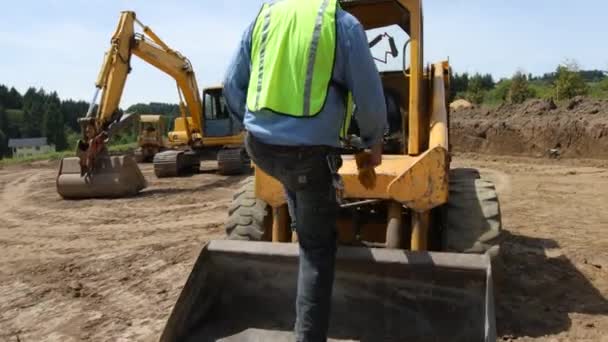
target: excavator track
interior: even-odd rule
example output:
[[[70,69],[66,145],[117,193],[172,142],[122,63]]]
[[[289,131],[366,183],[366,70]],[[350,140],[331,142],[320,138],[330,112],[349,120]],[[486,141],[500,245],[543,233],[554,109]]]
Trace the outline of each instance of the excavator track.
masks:
[[[134,158],[137,163],[143,163],[146,161],[144,155],[142,148],[139,148],[134,151]]]
[[[245,149],[241,147],[242,148],[228,148],[220,150],[217,155],[218,167],[218,173],[222,175],[236,175],[245,173],[251,169],[250,159]]]
[[[189,174],[198,171],[199,165],[199,160],[195,153],[187,151],[179,151],[171,150],[158,153],[154,156],[153,165],[155,174],[158,178],[177,177],[185,174]]]

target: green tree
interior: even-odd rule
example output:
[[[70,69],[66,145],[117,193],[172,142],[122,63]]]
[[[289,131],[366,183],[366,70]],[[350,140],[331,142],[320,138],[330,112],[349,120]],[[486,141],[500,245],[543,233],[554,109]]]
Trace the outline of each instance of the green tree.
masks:
[[[46,95],[43,89],[37,90],[34,88],[29,88],[23,98],[23,105],[24,117],[23,126],[21,130],[25,138],[26,137],[40,137],[42,134],[42,130],[45,107],[45,97]]]
[[[587,82],[599,82],[605,78],[606,77],[603,71],[599,70],[580,70],[579,73],[582,78]]]
[[[468,73],[459,74],[457,73],[453,73],[451,79],[451,83],[450,81],[451,88],[450,90],[452,98],[453,99],[458,96],[462,96],[467,90],[469,81],[469,77]]]
[[[468,88],[465,97],[469,102],[476,104],[481,104],[483,101],[486,93],[486,89],[484,87],[483,81],[481,77],[474,77],[469,80]]]
[[[6,86],[2,85],[0,85],[0,106],[4,107],[5,108],[12,108],[8,106],[10,101],[9,96],[9,90]]]
[[[474,76],[474,80],[478,78],[482,89],[488,91],[494,88],[495,84],[495,82],[492,75],[490,74],[477,74]]]
[[[171,117],[180,116],[179,106],[176,104],[161,103],[153,102],[146,104],[142,103],[138,103],[131,106],[127,108],[126,113],[135,112],[139,114],[154,114],[163,115]]]
[[[8,115],[4,107],[0,106],[0,130],[4,132],[8,132],[9,128],[9,122]]]
[[[22,97],[20,93],[13,87],[10,88],[8,97],[9,101],[7,108],[16,109],[21,109],[23,105],[22,101]]]
[[[58,151],[65,150],[68,146],[67,139],[65,131],[63,114],[61,110],[61,103],[56,92],[54,92],[49,95],[45,104],[44,123],[43,132],[50,144],[54,144]]]
[[[600,82],[599,83],[599,88],[603,91],[604,91],[608,92],[608,77],[606,77]]]
[[[520,71],[517,71],[512,78],[511,85],[509,89],[508,98],[509,102],[514,103],[522,103],[528,99],[534,97],[534,91],[530,87],[528,79],[524,73]]]
[[[589,94],[589,87],[579,72],[579,68],[577,63],[573,61],[569,61],[557,67],[556,78],[553,84],[554,97],[558,100],[565,100],[570,99],[576,96],[583,96]]]
[[[89,103],[85,101],[76,101],[69,99],[61,102],[61,109],[63,116],[65,125],[73,131],[78,133],[80,130],[80,126],[78,122],[78,118],[83,117],[86,113],[89,107]]]
[[[9,88],[3,85],[0,85],[0,106],[1,106],[7,109],[21,109],[22,105],[22,101],[21,94],[13,87]]]
[[[7,114],[4,108],[0,106],[0,159],[10,154],[8,146],[8,138],[5,132],[8,132],[9,124]]]
[[[503,79],[498,82],[492,90],[487,93],[486,98],[487,101],[493,103],[504,103],[508,101],[509,93],[511,88],[512,80],[510,79]]]
[[[0,132],[0,159],[2,159],[6,156],[9,156],[10,154],[9,148],[8,145],[8,140],[5,134],[1,129]]]

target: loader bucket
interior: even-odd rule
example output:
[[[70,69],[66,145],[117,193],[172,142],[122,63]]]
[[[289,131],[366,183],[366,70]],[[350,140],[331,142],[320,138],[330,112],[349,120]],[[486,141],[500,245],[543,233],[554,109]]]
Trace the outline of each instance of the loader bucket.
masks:
[[[395,250],[352,247],[339,247],[337,258],[329,336],[329,341],[494,341],[496,336],[490,259],[486,256],[442,253],[420,253]],[[173,310],[160,339],[164,342],[175,341],[293,341],[292,331],[295,320],[295,301],[298,266],[298,246],[294,244],[275,244],[263,242],[226,241],[211,241],[203,248]]]
[[[131,156],[104,156],[97,160],[96,168],[91,175],[81,176],[79,158],[75,157],[67,158],[62,159],[59,170],[58,176],[56,181],[57,191],[63,198],[70,199],[101,198],[115,198],[135,195],[147,186],[146,181],[137,164]]]

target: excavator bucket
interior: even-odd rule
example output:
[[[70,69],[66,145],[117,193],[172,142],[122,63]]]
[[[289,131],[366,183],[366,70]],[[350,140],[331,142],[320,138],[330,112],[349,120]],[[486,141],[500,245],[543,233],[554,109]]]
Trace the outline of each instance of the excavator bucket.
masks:
[[[485,255],[407,252],[401,250],[375,249],[355,247],[339,247],[337,258],[329,336],[329,341],[494,341],[496,337],[491,265],[489,257]],[[266,242],[211,241],[204,247],[185,285],[160,338],[161,342],[178,341],[292,341],[295,318],[295,302],[298,267],[298,244],[274,244]]]
[[[81,175],[81,169],[78,157],[62,158],[56,183],[58,192],[63,198],[70,199],[101,198],[116,198],[136,195],[141,190],[148,185],[136,162],[131,156],[105,156],[98,159],[95,170],[89,175]]]

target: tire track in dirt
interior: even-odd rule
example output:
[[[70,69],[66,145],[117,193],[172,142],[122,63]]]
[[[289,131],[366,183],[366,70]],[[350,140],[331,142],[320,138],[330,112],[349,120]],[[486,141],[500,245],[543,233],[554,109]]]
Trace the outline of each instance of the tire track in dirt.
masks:
[[[223,238],[222,224],[234,190],[239,187],[239,179],[203,173],[186,178],[157,180],[149,165],[140,166],[151,186],[138,197],[109,200],[62,201],[56,193],[54,182],[55,172],[53,165],[36,169],[24,167],[0,170],[0,222],[10,212],[13,228],[0,224],[0,340],[15,341],[17,335],[24,341],[140,341],[157,339],[202,246],[208,239]],[[505,281],[497,290],[498,329],[502,340],[523,342],[583,341],[604,342],[608,332],[608,240],[606,236],[608,229],[608,167],[607,163],[574,161],[566,162],[508,157],[456,156],[453,167],[478,167],[483,177],[494,181],[499,193],[507,237],[503,248],[506,260]]]
[[[19,219],[15,219],[16,215],[16,211],[19,211],[26,197],[31,184],[40,178],[40,176],[37,171],[32,172],[26,172],[26,174],[14,180],[7,183],[3,188],[1,198],[3,204],[0,208],[1,218],[9,224],[21,221]]]
[[[203,244],[211,238],[222,238],[225,213],[230,202],[231,186],[238,186],[239,176],[230,179],[212,174],[200,174],[192,177],[161,180],[154,178],[150,166],[144,165],[143,170],[151,185],[138,197],[109,200],[64,201],[57,195],[54,183],[55,171],[47,168],[38,170],[20,169],[16,172],[0,172],[0,182],[6,182],[0,195],[1,218],[8,217],[5,213],[10,213],[11,229],[0,224],[0,243],[3,249],[0,267],[0,338],[43,341],[83,341],[145,340],[157,336]]]

